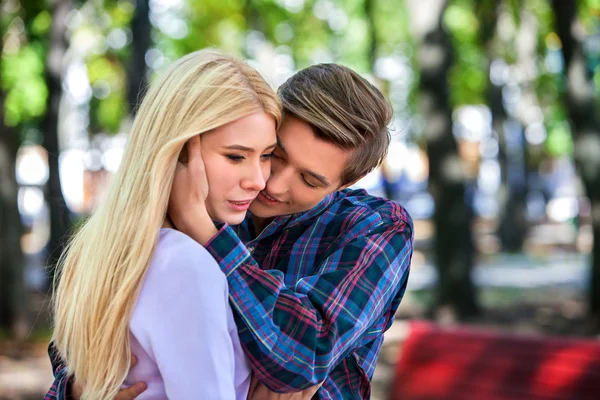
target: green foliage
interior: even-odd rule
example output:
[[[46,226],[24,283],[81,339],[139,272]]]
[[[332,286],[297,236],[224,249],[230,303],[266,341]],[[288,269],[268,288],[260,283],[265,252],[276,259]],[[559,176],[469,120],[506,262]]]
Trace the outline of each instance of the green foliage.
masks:
[[[169,60],[173,60],[193,51],[207,47],[218,47],[230,53],[240,54],[244,28],[244,10],[241,2],[232,0],[207,0],[205,1],[187,1],[187,9],[179,15],[186,25],[187,33],[184,37],[178,38],[158,29],[155,37],[157,47],[161,49]]]
[[[408,13],[404,1],[401,5],[394,1],[380,1],[374,0],[376,4],[376,9],[375,16],[376,22],[375,26],[378,45],[381,55],[388,55],[398,51],[413,59],[414,57],[414,40],[411,35]]]
[[[340,39],[343,31],[336,35],[331,29],[326,21],[319,19],[315,14],[316,0],[306,0],[302,9],[296,9],[279,5],[281,2],[270,0],[256,1],[256,13],[262,16],[262,24],[257,27],[264,26],[265,37],[276,45],[285,45],[290,47],[296,64],[296,68],[303,68],[317,61],[318,54],[329,54],[333,44],[337,45],[333,51],[343,55],[348,50],[344,38]],[[286,41],[285,29],[282,33],[282,26],[290,27],[291,38]],[[349,21],[347,26],[351,24],[356,28],[365,32],[364,27],[357,26],[355,21]],[[332,1],[337,8],[341,6]],[[348,15],[349,20],[354,15]]]
[[[362,73],[370,74],[374,69],[368,54],[374,49],[375,58],[394,56],[407,57],[413,69],[407,97],[400,96],[402,104],[394,104],[395,110],[413,113],[418,82],[414,40],[411,35],[406,3],[387,0],[372,0],[370,10],[364,0],[306,0],[302,2],[275,0],[183,0],[171,2],[169,13],[184,24],[183,30],[175,33],[159,23],[153,29],[153,45],[165,58],[165,64],[191,51],[211,46],[248,58],[248,33],[260,32],[277,53],[286,52],[292,55],[297,70],[318,61],[329,60],[343,63]],[[466,104],[485,104],[489,60],[493,57],[503,59],[511,66],[517,58],[514,43],[499,40],[494,34],[483,43],[482,31],[489,27],[497,6],[508,12],[514,29],[518,29],[523,9],[533,14],[538,24],[538,69],[540,74],[532,84],[549,125],[564,123],[565,118],[559,106],[565,83],[563,78],[547,71],[545,58],[549,51],[555,51],[554,17],[548,0],[451,0],[444,14],[443,23],[451,38],[454,49],[454,64],[449,77],[451,100],[454,107]],[[71,49],[85,62],[93,95],[90,101],[90,131],[117,132],[127,112],[125,67],[129,61],[131,37],[130,25],[135,11],[135,3],[130,0],[102,0],[93,2],[74,1],[82,21],[71,28]],[[11,16],[4,15],[3,30],[5,39],[19,37],[4,48],[1,67],[2,88],[6,93],[6,122],[12,126],[36,126],[45,112],[47,91],[44,79],[44,66],[51,20],[50,3],[45,0],[16,0],[20,5]],[[580,22],[589,34],[599,34],[600,0],[578,0]],[[549,142],[549,151],[568,152],[563,128],[549,128]],[[590,53],[590,67],[596,92],[600,94],[600,65]],[[16,17],[22,20],[23,32],[17,30]],[[375,32],[375,42],[372,50],[371,31]],[[390,82],[382,82],[384,90],[389,89]],[[115,37],[127,37],[126,41],[114,41]]]
[[[536,19],[538,26],[538,40],[537,47],[540,51],[540,54],[544,54],[548,44],[548,35],[554,32],[554,17],[552,8],[548,1],[544,0],[526,0],[525,6],[528,11],[532,12]]]
[[[46,35],[49,31],[51,26],[52,20],[51,13],[47,10],[42,10],[33,20],[31,26],[31,31],[34,35],[41,36]]]
[[[117,133],[121,125],[122,120],[128,111],[125,107],[124,96],[122,92],[112,92],[111,94],[100,102],[96,112],[95,118],[97,119],[97,124],[104,127],[104,131],[108,133]]]
[[[475,15],[474,12],[472,1],[462,0],[460,1],[456,1],[448,6],[444,15],[444,23],[448,30],[453,34],[454,38],[459,44],[476,42],[478,38],[479,21]]]
[[[523,1],[524,0],[507,0],[508,5],[511,15],[516,26],[519,26],[521,21],[521,16],[520,14]]]
[[[479,40],[479,23],[474,11],[473,0],[457,0],[448,6],[444,15],[444,24],[452,38],[454,49],[454,64],[450,72],[449,83],[451,91],[451,100],[454,107],[469,104],[485,104],[485,91],[487,83],[487,60],[485,52]]]
[[[48,93],[44,78],[44,67],[41,44],[37,43],[23,47],[13,54],[7,53],[2,54],[2,88],[6,93],[5,114],[5,121],[8,126],[16,126],[33,119],[38,119],[44,115],[46,106],[46,101]]]
[[[106,10],[107,15],[110,19],[112,28],[128,28],[135,10],[134,3],[129,1],[118,1],[111,5],[107,5]]]
[[[567,121],[562,120],[556,122],[550,123],[548,127],[548,136],[545,143],[545,147],[548,153],[553,156],[572,155],[573,149],[573,142],[570,127]]]
[[[91,101],[91,113],[90,117],[91,127],[92,131],[103,131],[109,133],[114,133],[118,132],[122,121],[128,111],[125,105],[126,88],[125,84],[126,76],[123,66],[116,56],[107,53],[99,56],[91,57],[87,63],[88,76],[93,90],[94,95]]]
[[[90,132],[117,133],[129,110],[125,103],[126,93],[126,75],[125,68],[130,56],[130,45],[131,39],[126,36],[131,35],[130,26],[135,9],[130,1],[118,0],[105,2],[103,7],[88,7],[81,10],[87,17],[83,23],[73,31],[73,40],[85,42],[87,38],[94,38],[97,42],[88,48],[81,56],[85,60],[89,82],[92,88],[93,94],[90,104]]]
[[[5,93],[5,122],[8,126],[17,127],[14,131],[21,136],[23,132],[22,127],[26,125],[38,124],[45,113],[48,90],[45,82],[44,67],[46,52],[47,35],[51,24],[51,17],[44,0],[23,0],[4,9],[2,22],[3,47],[0,55],[1,61],[0,66],[1,88]]]

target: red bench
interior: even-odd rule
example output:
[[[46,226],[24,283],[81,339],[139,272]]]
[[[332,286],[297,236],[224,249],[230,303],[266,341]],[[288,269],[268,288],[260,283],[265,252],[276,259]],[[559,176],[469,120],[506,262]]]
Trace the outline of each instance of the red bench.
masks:
[[[426,322],[413,322],[411,326],[411,331],[402,348],[397,365],[390,395],[390,400],[600,400],[600,341],[539,337],[527,337],[470,328],[441,328]]]

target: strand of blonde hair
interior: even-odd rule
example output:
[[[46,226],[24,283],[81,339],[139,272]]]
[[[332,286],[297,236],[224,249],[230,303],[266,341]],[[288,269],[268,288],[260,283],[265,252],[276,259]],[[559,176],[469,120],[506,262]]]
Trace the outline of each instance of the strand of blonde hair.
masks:
[[[280,108],[276,95],[259,74],[245,63],[232,57],[211,51],[200,51],[189,55],[175,63],[147,93],[134,122],[119,170],[113,178],[106,197],[74,236],[60,260],[55,282],[53,341],[69,371],[84,389],[82,400],[114,399],[127,375],[131,359],[129,329],[129,322],[157,241],[157,236],[164,219],[177,160],[185,143],[192,137],[255,112],[265,112],[280,120]]]

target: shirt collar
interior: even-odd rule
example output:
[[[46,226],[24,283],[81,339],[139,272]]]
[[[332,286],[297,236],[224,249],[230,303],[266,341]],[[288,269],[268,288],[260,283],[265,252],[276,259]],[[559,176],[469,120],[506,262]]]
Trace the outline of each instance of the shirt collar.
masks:
[[[274,222],[277,222],[280,218],[285,219],[285,226],[290,227],[295,226],[303,222],[319,215],[330,206],[333,202],[338,192],[338,191],[332,193],[327,196],[320,202],[315,206],[307,211],[297,213],[286,216],[276,218]]]
[[[263,231],[259,236],[261,238],[267,237],[283,228],[291,228],[303,222],[311,219],[321,214],[339,197],[344,197],[350,189],[344,189],[342,190],[333,192],[327,196],[315,206],[307,211],[286,215],[276,217]],[[246,217],[242,224],[238,226],[237,232],[244,241],[247,241],[256,238],[254,231],[254,225],[252,221],[252,216],[250,212],[248,212]]]

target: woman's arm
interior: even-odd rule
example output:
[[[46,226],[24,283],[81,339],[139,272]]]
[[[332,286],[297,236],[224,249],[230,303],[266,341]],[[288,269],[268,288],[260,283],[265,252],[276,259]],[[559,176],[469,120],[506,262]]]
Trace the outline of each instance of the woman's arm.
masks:
[[[142,325],[151,349],[150,353],[157,364],[164,382],[167,397],[174,399],[198,398],[219,400],[224,399],[235,399],[234,371],[235,371],[233,348],[228,323],[229,306],[226,278],[212,257],[200,246],[185,236],[187,243],[173,249],[172,254],[165,258],[166,262],[154,265],[147,275],[144,289],[138,300],[140,309],[135,312],[135,318],[142,318],[133,325]],[[185,235],[173,231],[172,235]]]

